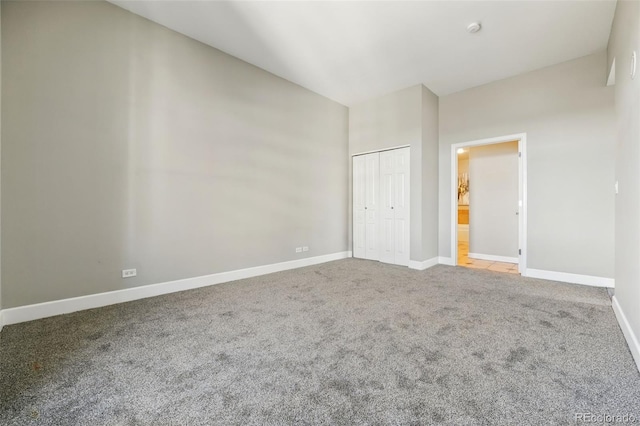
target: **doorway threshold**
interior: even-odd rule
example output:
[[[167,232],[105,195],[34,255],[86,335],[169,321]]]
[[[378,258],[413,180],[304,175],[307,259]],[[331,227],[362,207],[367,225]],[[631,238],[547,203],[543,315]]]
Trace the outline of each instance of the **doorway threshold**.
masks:
[[[518,268],[518,264],[512,263],[485,260],[469,258],[468,256],[469,248],[468,242],[464,241],[458,241],[458,266],[476,269],[484,269],[496,272],[499,272],[515,274],[519,274]]]

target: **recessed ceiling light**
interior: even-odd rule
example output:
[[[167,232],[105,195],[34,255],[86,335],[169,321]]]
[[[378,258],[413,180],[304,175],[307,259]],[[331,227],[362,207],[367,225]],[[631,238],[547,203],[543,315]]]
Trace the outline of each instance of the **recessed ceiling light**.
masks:
[[[466,151],[462,148],[459,148],[457,151],[458,154],[462,154]]]
[[[467,28],[467,31],[470,33],[477,33],[481,28],[481,24],[477,22],[472,22],[474,23],[469,24]]]

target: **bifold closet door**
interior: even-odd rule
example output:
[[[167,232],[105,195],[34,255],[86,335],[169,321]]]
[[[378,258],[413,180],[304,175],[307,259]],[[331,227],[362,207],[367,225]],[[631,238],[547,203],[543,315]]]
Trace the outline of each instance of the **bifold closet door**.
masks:
[[[353,215],[354,237],[353,244],[354,250],[353,257],[375,260],[379,259],[379,202],[380,191],[379,182],[379,153],[374,153],[353,157]]]
[[[379,257],[382,262],[408,266],[409,260],[409,241],[410,237],[409,218],[409,177],[409,166],[410,152],[408,147],[380,153],[380,184],[381,188],[380,225],[380,249]]]

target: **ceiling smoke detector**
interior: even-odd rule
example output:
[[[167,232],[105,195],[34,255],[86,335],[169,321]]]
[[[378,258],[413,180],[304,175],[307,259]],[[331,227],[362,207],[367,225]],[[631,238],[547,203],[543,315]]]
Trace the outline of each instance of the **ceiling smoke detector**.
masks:
[[[472,22],[474,23],[469,24],[467,28],[467,31],[472,34],[477,32],[480,31],[481,27],[481,24],[477,22]]]

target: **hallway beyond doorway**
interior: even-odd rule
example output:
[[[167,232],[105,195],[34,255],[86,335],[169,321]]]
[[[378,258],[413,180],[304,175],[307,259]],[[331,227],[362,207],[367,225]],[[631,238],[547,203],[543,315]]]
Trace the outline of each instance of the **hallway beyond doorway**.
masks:
[[[527,202],[526,133],[522,133],[491,138],[451,144],[451,257],[455,265],[468,266],[484,269],[493,269],[508,272],[513,269],[518,272],[527,270]],[[505,147],[509,145],[517,145],[514,151],[517,164],[517,181],[512,163],[502,162],[502,152],[498,155],[484,155],[474,156],[480,163],[475,162],[475,168],[471,170],[471,151],[480,152],[488,145],[496,147]],[[467,172],[458,161],[469,150],[469,159]],[[509,177],[497,178],[496,170],[510,171]],[[488,164],[487,159],[501,160],[500,164]],[[467,226],[459,236],[461,224]],[[512,232],[514,225],[517,229],[515,238]],[[487,210],[488,206],[492,208],[499,206],[498,210]],[[511,195],[508,197],[501,196],[507,192]],[[507,238],[504,229],[510,230]],[[469,250],[474,259],[469,258]],[[458,253],[459,248],[465,252]],[[478,169],[478,165],[484,166]]]
[[[519,274],[518,269],[518,264],[502,262],[473,259],[468,257],[468,252],[469,248],[468,241],[458,241],[458,266],[459,266],[477,269],[485,269],[497,272],[503,272],[515,274]]]

